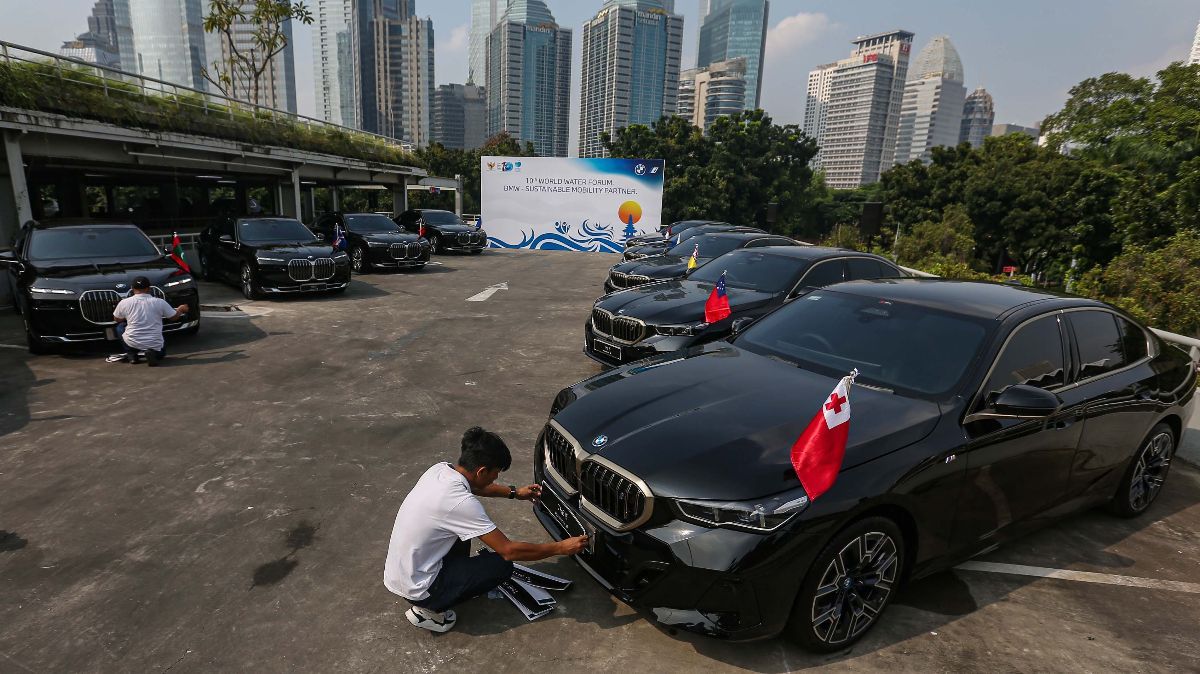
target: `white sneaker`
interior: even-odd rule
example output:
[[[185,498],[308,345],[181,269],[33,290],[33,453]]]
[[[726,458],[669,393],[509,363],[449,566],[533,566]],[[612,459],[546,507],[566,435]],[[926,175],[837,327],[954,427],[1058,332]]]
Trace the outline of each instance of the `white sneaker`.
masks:
[[[410,623],[415,626],[437,633],[445,633],[454,627],[456,620],[455,612],[449,610],[443,613],[438,613],[422,608],[413,606],[405,614]]]

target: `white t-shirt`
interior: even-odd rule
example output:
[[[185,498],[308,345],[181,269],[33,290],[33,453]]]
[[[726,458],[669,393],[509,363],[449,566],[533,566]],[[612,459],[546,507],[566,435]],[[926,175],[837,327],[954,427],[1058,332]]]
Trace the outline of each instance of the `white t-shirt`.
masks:
[[[479,500],[471,491],[469,481],[448,463],[439,463],[428,469],[418,481],[399,509],[392,532],[384,572],[384,584],[391,592],[412,600],[424,599],[442,566],[443,559],[457,539],[465,541],[484,535],[496,529]]]
[[[124,342],[131,347],[145,350],[149,349],[157,351],[163,349],[164,341],[162,329],[163,319],[174,316],[176,311],[169,303],[148,293],[132,295],[121,300],[114,309],[114,318],[125,319],[127,323],[123,336]]]

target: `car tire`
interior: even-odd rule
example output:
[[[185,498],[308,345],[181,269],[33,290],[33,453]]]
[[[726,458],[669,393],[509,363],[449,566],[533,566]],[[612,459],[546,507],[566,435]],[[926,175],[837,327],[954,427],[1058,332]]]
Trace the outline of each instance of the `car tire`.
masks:
[[[202,250],[199,253],[199,260],[201,271],[201,276],[204,280],[211,281],[216,280],[216,275],[210,267],[210,258]]]
[[[1113,497],[1107,505],[1107,510],[1118,517],[1131,518],[1145,513],[1157,498],[1167,477],[1176,444],[1174,432],[1167,423],[1158,423],[1139,446],[1131,460]]]
[[[243,263],[239,279],[239,283],[243,294],[247,299],[252,300],[260,299],[262,295],[261,290],[252,268],[248,263]]]
[[[440,243],[437,235],[430,235],[428,238],[430,245],[430,255],[440,254]]]
[[[351,250],[350,255],[352,272],[360,274],[371,272],[371,265],[368,259],[367,251],[365,247],[361,245],[356,245]]]
[[[816,557],[806,575],[796,599],[787,631],[793,641],[811,652],[828,653],[849,648],[875,626],[897,592],[904,571],[905,549],[903,534],[893,520],[883,517],[869,517],[852,524],[834,536]]]
[[[35,334],[28,320],[24,320],[26,341],[28,352],[32,355],[42,355],[49,352],[49,347],[42,339]]]

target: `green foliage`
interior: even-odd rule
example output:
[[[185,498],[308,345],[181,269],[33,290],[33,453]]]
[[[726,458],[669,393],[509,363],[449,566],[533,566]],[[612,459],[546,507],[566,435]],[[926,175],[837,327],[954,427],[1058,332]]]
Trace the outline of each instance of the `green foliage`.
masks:
[[[736,224],[766,225],[768,203],[777,204],[775,231],[789,232],[802,227],[806,206],[811,200],[812,173],[807,164],[817,152],[816,144],[795,125],[776,125],[761,109],[718,118],[704,133],[681,117],[665,117],[649,127],[634,125],[618,130],[614,138],[606,134],[601,139],[610,156],[630,158],[661,158],[666,161],[663,222],[695,218],[723,220]]]
[[[147,95],[131,84],[97,76],[92,69],[59,69],[51,64],[0,63],[0,106],[36,110],[154,131],[177,132],[260,145],[284,147],[381,163],[414,165],[414,157],[395,144],[376,137],[330,126],[309,125],[263,110],[254,115],[246,109],[215,104],[196,94]]]
[[[481,158],[485,156],[536,156],[532,142],[522,144],[506,132],[502,132],[486,141],[481,148],[465,150],[447,148],[439,143],[434,143],[417,151],[417,156],[432,175],[446,177],[463,176],[463,208],[465,213],[480,213]],[[410,201],[414,208],[433,201],[429,196],[417,193]]]
[[[1164,247],[1155,249],[1135,244],[1129,246],[1106,267],[1090,270],[1071,289],[1077,293],[1098,298],[1123,308],[1145,323],[1180,334],[1200,336],[1200,232],[1185,230],[1171,237]]]
[[[947,206],[940,221],[925,220],[914,225],[910,231],[902,233],[896,245],[895,253],[899,263],[906,266],[924,268],[935,263],[954,264],[968,266],[973,258],[975,243],[973,236],[974,228],[965,207],[960,204]]]

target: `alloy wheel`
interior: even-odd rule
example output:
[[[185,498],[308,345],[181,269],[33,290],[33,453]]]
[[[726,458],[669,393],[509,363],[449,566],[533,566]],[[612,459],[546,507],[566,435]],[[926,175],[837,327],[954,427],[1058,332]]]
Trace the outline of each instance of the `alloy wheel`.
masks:
[[[430,245],[430,255],[437,254],[439,251],[439,244],[438,239],[435,235],[429,239]]]
[[[896,544],[892,537],[885,533],[875,531],[866,533],[848,542],[830,561],[822,575],[815,592],[811,612],[812,631],[822,642],[832,645],[850,641],[861,634],[873,624],[885,606],[895,584],[899,563]]]
[[[351,252],[351,258],[352,268],[355,273],[362,273],[364,264],[364,255],[361,247],[354,247]]]
[[[254,284],[252,271],[248,265],[244,265],[242,269],[241,280],[241,288],[244,295],[247,299],[252,299],[254,294],[253,286]]]
[[[1129,503],[1132,510],[1139,512],[1147,508],[1156,498],[1164,483],[1169,469],[1174,447],[1173,436],[1165,431],[1157,434],[1150,439],[1139,453],[1130,484],[1129,495]]]

